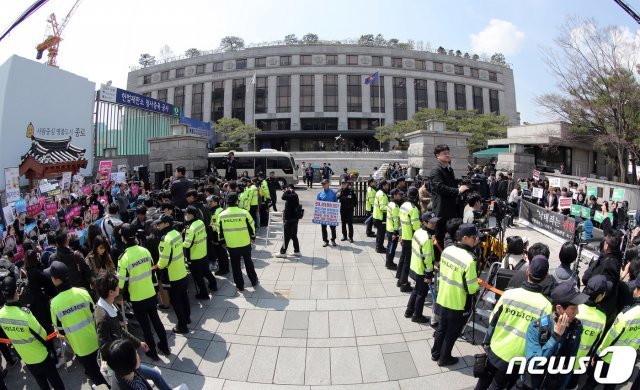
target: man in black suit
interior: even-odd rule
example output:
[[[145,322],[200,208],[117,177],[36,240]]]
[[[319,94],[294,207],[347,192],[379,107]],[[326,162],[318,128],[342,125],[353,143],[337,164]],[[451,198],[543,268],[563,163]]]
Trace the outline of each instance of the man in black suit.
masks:
[[[432,192],[432,201],[433,211],[440,219],[437,224],[436,229],[436,239],[441,245],[444,241],[444,236],[446,232],[446,223],[449,219],[457,217],[457,199],[458,195],[463,193],[469,189],[465,184],[458,188],[458,181],[450,164],[451,160],[449,145],[437,145],[434,150],[434,154],[438,162],[436,166],[431,171],[429,179]]]
[[[235,156],[233,152],[229,152],[225,175],[225,179],[228,180],[237,180],[237,160],[235,160]]]

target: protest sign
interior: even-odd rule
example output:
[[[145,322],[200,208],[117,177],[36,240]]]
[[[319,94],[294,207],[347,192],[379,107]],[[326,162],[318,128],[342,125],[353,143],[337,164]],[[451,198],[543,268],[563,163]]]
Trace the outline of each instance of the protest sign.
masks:
[[[536,170],[533,170],[533,171],[532,175],[535,180],[538,181],[540,180],[540,171]]]
[[[42,196],[39,196],[38,198],[38,202],[43,209],[46,202],[46,197]]]
[[[24,227],[24,232],[28,234],[31,230],[35,229],[37,225],[36,222],[33,222]]]
[[[116,172],[110,174],[110,179],[116,183],[125,183],[126,181],[126,174],[123,172]]]
[[[624,200],[625,190],[623,189],[614,189],[612,193],[611,200],[614,201],[622,201]]]
[[[14,205],[17,214],[18,213],[25,213],[27,210],[27,204],[25,200],[21,198],[16,201]]]
[[[7,226],[9,226],[13,224],[15,220],[15,218],[12,206],[7,206],[3,207],[3,213],[5,222]]]
[[[65,219],[68,225],[72,222],[70,221],[77,216],[80,216],[81,214],[82,207],[81,206],[77,206],[70,209],[65,216]]]
[[[591,187],[587,187],[587,198],[588,198],[592,196],[598,197],[597,192],[597,187],[595,186],[589,186]]]
[[[340,203],[336,202],[332,202],[316,201],[314,205],[313,215],[312,222],[316,224],[335,226],[339,225],[340,215]]]
[[[581,206],[579,205],[572,204],[570,207],[570,214],[574,216],[580,216],[581,212]]]
[[[571,208],[572,204],[572,198],[570,197],[560,197],[559,200],[559,209],[567,209]]]
[[[45,215],[48,216],[55,216],[57,213],[57,204],[55,203],[46,203],[45,206]]]
[[[71,172],[64,172],[62,176],[61,184],[61,188],[64,190],[68,190],[70,189],[71,179]]]
[[[532,197],[537,198],[539,199],[543,197],[543,190],[542,188],[534,187],[532,190]]]
[[[5,180],[5,184],[6,200],[7,204],[9,204],[17,201],[20,197],[19,169],[16,167],[4,168]]]
[[[580,185],[586,185],[587,181],[587,178],[585,177],[581,177],[580,180]]]
[[[131,192],[134,197],[137,196],[138,196],[139,192],[140,189],[138,185],[134,184],[131,187]]]
[[[543,230],[568,241],[573,241],[575,230],[575,219],[558,213],[547,210],[525,201],[526,202],[521,202],[520,214],[519,215],[520,221],[537,229]]]
[[[91,195],[92,191],[92,186],[91,184],[87,184],[87,185],[82,186],[82,193],[86,195]]]
[[[584,219],[589,219],[591,214],[591,210],[589,207],[583,206],[582,205],[580,212],[580,216]]]
[[[16,260],[20,260],[24,258],[24,249],[22,244],[20,244],[16,246],[16,252],[14,255],[14,261]]]
[[[27,211],[26,211],[28,216],[35,218],[43,209],[39,202],[38,204],[28,205],[27,207]]]
[[[549,186],[552,187],[559,187],[561,186],[560,182],[561,184],[560,178],[555,178],[551,177],[550,179],[549,177]]]
[[[110,175],[112,167],[113,162],[111,161],[101,161],[99,165],[98,174],[98,180],[103,186],[107,185],[110,179]]]

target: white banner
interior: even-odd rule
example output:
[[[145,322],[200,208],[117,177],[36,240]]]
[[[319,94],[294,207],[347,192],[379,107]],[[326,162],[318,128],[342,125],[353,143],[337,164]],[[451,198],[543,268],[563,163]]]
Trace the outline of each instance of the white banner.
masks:
[[[6,226],[9,226],[13,224],[15,220],[15,218],[12,206],[6,206],[3,208],[3,212]]]
[[[532,197],[537,198],[539,199],[543,197],[543,190],[542,188],[534,187],[532,190]]]
[[[332,202],[316,201],[314,205],[313,215],[312,220],[313,223],[318,224],[334,226],[338,226],[340,219],[340,202]]]
[[[5,180],[6,202],[10,204],[20,199],[20,192],[19,169],[16,167],[4,168]]]

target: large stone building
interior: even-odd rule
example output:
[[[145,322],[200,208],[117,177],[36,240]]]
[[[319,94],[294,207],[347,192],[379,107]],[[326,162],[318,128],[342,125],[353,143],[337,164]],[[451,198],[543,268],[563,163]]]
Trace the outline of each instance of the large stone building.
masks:
[[[520,124],[516,106],[513,70],[506,66],[458,56],[392,48],[348,45],[288,45],[246,49],[182,59],[137,69],[129,72],[127,89],[182,107],[184,116],[204,121],[215,121],[224,117],[234,117],[263,129],[257,138],[257,148],[274,148],[287,151],[305,151],[340,148],[355,150],[363,148],[377,149],[379,145],[372,137],[377,126],[411,118],[419,108],[465,109],[499,113],[507,116],[513,124]],[[379,80],[370,85],[365,83],[365,78],[378,70]],[[334,140],[341,134],[340,145]]]

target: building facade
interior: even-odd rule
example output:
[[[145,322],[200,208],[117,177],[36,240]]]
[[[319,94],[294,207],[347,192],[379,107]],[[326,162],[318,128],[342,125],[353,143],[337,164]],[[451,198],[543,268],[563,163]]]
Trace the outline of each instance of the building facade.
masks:
[[[289,45],[254,48],[183,59],[133,70],[128,75],[127,89],[182,107],[184,117],[214,122],[223,117],[237,118],[262,130],[257,137],[257,148],[272,148],[289,151],[378,149],[379,145],[373,136],[377,126],[411,118],[421,108],[441,108],[447,110],[477,110],[482,113],[493,112],[507,116],[513,124],[520,124],[516,105],[513,72],[509,67],[458,56],[392,48],[345,45]],[[378,80],[365,85],[365,78],[378,71]]]

